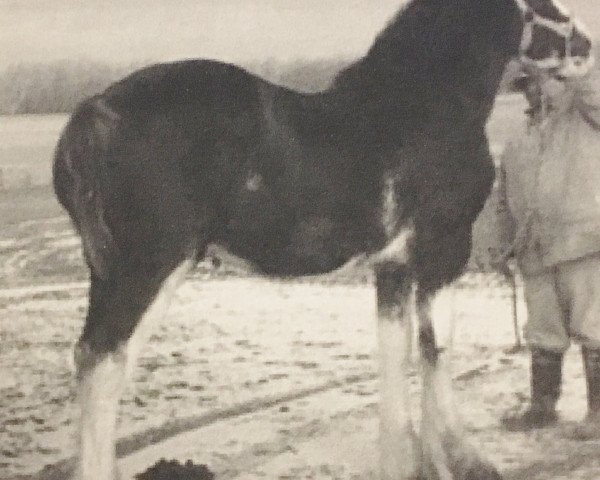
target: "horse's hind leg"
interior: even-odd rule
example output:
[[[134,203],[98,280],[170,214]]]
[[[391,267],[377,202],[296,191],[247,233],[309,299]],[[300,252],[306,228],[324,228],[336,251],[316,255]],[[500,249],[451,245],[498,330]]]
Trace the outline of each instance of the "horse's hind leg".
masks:
[[[114,480],[116,475],[115,450],[115,433],[119,398],[128,372],[132,367],[139,349],[148,334],[148,327],[164,315],[175,290],[191,266],[191,260],[183,256],[180,260],[168,265],[154,265],[150,268],[115,268],[105,280],[92,276],[89,309],[83,333],[75,349],[78,386],[78,399],[81,411],[79,438],[79,455],[77,480]]]

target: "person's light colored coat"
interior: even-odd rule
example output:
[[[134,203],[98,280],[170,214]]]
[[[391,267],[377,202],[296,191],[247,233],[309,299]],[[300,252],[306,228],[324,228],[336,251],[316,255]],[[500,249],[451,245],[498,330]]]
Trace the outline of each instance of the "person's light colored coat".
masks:
[[[548,114],[543,116],[539,122],[528,127],[524,137],[508,145],[502,155],[499,190],[500,196],[498,215],[501,249],[513,250],[521,271],[525,274],[536,274],[563,262],[574,260],[600,252],[600,75],[596,73],[587,79],[566,84],[564,91],[554,97]]]

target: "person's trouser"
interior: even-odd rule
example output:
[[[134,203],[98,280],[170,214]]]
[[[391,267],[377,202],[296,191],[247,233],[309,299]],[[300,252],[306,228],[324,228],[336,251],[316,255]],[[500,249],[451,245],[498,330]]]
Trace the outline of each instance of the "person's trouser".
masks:
[[[528,313],[528,321],[523,331],[529,347],[558,352],[565,352],[573,339],[587,349],[600,350],[600,253],[572,261],[562,263],[540,274],[523,276],[525,296]]]

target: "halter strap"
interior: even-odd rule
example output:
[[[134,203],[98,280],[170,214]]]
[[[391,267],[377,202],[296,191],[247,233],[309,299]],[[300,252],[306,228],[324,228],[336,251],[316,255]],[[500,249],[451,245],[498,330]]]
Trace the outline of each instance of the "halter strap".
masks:
[[[537,13],[528,5],[527,0],[513,0],[520,11],[523,23],[523,27],[518,57],[521,64],[544,70],[555,70],[558,77],[579,77],[584,75],[591,69],[595,62],[595,57],[591,52],[585,57],[573,56],[573,38],[575,29],[587,38],[592,38],[583,24],[577,19],[573,19],[566,8],[554,0],[554,4],[566,21],[551,20]],[[536,26],[551,30],[562,38],[564,42],[564,57],[552,56],[537,60],[529,57],[527,53],[531,46],[534,39],[534,30]]]
[[[526,0],[514,0],[515,3],[518,7],[523,15],[525,15],[525,13],[532,10],[530,6],[524,1]]]
[[[526,53],[532,43],[535,26],[540,26],[553,31],[564,39],[565,45],[565,54],[564,61],[569,61],[572,56],[572,48],[570,40],[573,34],[575,24],[568,13],[565,8],[559,5],[561,14],[567,17],[568,21],[560,21],[552,20],[542,16],[534,11],[524,0],[514,0],[521,13],[523,21],[523,31],[519,48],[519,56],[522,63],[531,65],[535,65],[541,68],[552,68],[557,62],[557,58],[549,58],[541,60],[535,60],[527,57]]]

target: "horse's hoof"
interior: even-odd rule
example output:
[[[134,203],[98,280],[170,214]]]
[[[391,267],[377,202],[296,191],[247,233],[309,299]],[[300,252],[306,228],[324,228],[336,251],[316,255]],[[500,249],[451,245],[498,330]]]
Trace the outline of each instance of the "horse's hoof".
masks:
[[[380,453],[379,476],[380,480],[427,480],[420,475],[422,460],[421,442],[410,424],[405,425],[401,430],[389,430],[382,422],[380,436]]]
[[[453,480],[502,480],[502,477],[496,468],[491,464],[481,459],[473,452],[467,452],[463,455],[456,455],[456,451],[452,459],[452,463],[449,467],[449,469],[452,473]]]
[[[503,480],[503,478],[493,465],[491,465],[484,462],[479,462],[465,467],[464,465],[452,465],[447,467],[452,476],[452,480]],[[438,471],[436,467],[430,464],[417,478],[416,480],[439,480],[444,477],[438,473]]]
[[[441,480],[449,477],[453,480],[501,480],[503,478],[495,467],[491,464],[481,459],[474,448],[457,435],[451,433],[445,435],[441,443],[441,447],[435,456],[430,452],[423,459],[423,469],[422,478],[425,480]]]
[[[502,480],[502,477],[495,467],[490,464],[480,461],[476,464],[470,465],[465,469],[454,474],[454,480]]]
[[[189,460],[183,465],[178,461],[174,460],[168,461],[162,459],[154,465],[146,470],[146,471],[135,476],[136,480],[214,480],[214,474],[204,465],[198,465]]]

